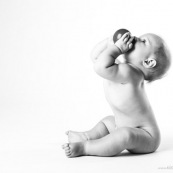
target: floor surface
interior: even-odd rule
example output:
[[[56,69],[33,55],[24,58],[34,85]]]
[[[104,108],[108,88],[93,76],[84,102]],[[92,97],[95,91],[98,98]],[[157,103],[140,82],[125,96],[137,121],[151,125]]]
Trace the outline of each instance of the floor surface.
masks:
[[[173,171],[173,139],[171,133],[167,133],[170,129],[162,129],[162,142],[157,152],[151,154],[139,155],[133,155],[125,151],[117,157],[93,157],[89,156],[73,158],[67,158],[64,153],[61,147],[66,138],[63,131],[63,126],[57,126],[59,119],[51,111],[49,115],[45,110],[37,108],[27,110],[25,107],[18,109],[14,107],[10,109],[5,108],[1,110],[0,133],[0,173],[57,173],[82,173],[94,173],[99,172],[99,173],[132,172],[162,172]]]

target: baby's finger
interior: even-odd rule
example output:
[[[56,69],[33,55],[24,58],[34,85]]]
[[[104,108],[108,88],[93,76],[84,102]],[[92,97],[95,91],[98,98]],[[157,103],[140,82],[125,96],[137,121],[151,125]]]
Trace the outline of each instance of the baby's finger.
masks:
[[[131,37],[127,43],[128,44],[132,43],[132,42],[134,38],[134,37],[135,36]]]
[[[127,32],[120,38],[123,40],[128,36],[129,36],[129,34],[131,33]]]
[[[130,49],[134,46],[133,45],[131,42],[129,45],[129,49]]]
[[[128,41],[129,37],[126,37],[124,40],[125,43]]]

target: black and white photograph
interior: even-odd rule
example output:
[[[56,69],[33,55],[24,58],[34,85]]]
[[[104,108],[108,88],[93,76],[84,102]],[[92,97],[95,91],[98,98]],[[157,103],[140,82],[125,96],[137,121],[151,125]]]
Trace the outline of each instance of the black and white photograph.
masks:
[[[173,73],[172,61],[173,57],[173,26],[172,22],[173,12],[173,1],[169,0],[59,0],[0,0],[0,173],[116,173],[139,172],[143,173],[150,172],[157,173],[173,172],[173,166]]]

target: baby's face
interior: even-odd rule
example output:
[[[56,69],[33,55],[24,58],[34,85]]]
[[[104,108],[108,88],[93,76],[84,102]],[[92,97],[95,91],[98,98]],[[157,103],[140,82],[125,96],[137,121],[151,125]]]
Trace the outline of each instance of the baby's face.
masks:
[[[158,47],[161,43],[161,39],[156,35],[152,34],[146,34],[141,36],[138,38],[139,37],[135,37],[135,43],[132,49],[125,54],[124,55],[125,58],[127,63],[130,63],[134,65],[138,66],[142,65],[142,62],[152,55],[154,52]]]

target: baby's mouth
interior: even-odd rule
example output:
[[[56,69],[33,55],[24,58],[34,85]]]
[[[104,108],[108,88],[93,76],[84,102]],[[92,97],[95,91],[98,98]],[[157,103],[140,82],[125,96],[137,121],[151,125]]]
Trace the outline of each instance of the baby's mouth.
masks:
[[[134,38],[132,42],[132,43],[134,46],[137,40],[137,37],[134,36]]]

